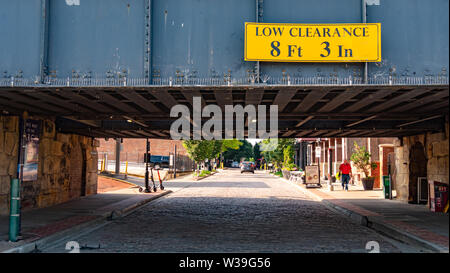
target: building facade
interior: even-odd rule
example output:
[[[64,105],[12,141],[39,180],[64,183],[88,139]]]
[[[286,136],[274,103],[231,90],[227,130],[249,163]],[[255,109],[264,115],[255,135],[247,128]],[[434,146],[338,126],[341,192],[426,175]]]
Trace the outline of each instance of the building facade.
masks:
[[[153,156],[161,156],[169,158],[176,153],[176,165],[177,171],[188,171],[192,170],[193,162],[188,156],[186,150],[183,146],[181,140],[159,139],[149,139],[150,147],[150,154]],[[142,139],[120,139],[120,155],[119,159],[122,165],[126,162],[131,163],[136,167],[144,167],[144,159],[146,151],[146,139],[140,138]],[[99,161],[108,162],[115,162],[116,158],[116,140],[112,139],[98,138],[99,144],[98,151],[99,157]]]
[[[365,147],[371,155],[371,161],[377,164],[377,168],[371,171],[371,176],[375,177],[374,189],[383,189],[382,177],[390,174],[394,197],[398,200],[411,203],[420,203],[419,196],[419,184],[423,178],[428,182],[437,182],[449,184],[449,126],[448,121],[445,126],[445,132],[431,133],[399,138],[297,138],[295,158],[296,163],[300,168],[304,169],[306,165],[320,165],[321,179],[326,181],[337,173],[340,164],[346,159],[352,164],[353,183],[361,186],[361,178],[364,178],[364,173],[357,169],[350,160],[351,156],[354,151],[354,143]],[[320,157],[316,153],[316,147],[320,147]],[[427,196],[428,186],[424,193]]]
[[[375,170],[371,170],[371,175],[375,177],[374,188],[381,188],[381,177],[388,174],[388,165],[391,159],[393,164],[393,144],[396,138],[298,138],[296,146],[296,161],[300,168],[304,169],[305,165],[315,165],[319,164],[322,179],[327,179],[331,176],[335,176],[339,170],[340,165],[345,158],[350,162],[351,155],[354,151],[354,143],[361,147],[365,147],[371,155],[371,161],[379,166]],[[361,180],[364,176],[363,172],[359,170],[352,164],[353,182],[356,184],[361,184]],[[320,155],[316,155],[316,147],[320,147]]]
[[[11,179],[18,177],[20,142],[24,146],[23,177],[21,184],[21,204],[22,210],[45,207],[61,203],[84,196],[97,193],[97,150],[98,142],[94,138],[71,134],[65,134],[57,132],[54,121],[47,119],[29,117],[25,119],[14,116],[0,116],[0,216],[9,214],[10,198],[10,189]],[[32,141],[20,140],[21,125],[25,120],[36,126]],[[28,135],[26,130],[23,135]]]
[[[143,163],[144,161],[144,156],[146,152],[146,139],[123,139],[121,142],[121,146],[120,157],[121,161],[126,161],[130,162]],[[176,147],[177,155],[182,156],[187,156],[186,151],[182,144],[182,141],[177,140],[163,139],[149,139],[150,145],[150,154],[154,155],[167,156],[174,153]],[[99,160],[103,158],[106,153],[110,159],[115,159],[116,140],[110,138],[106,140],[105,138],[98,138],[99,143],[98,152],[100,156]]]

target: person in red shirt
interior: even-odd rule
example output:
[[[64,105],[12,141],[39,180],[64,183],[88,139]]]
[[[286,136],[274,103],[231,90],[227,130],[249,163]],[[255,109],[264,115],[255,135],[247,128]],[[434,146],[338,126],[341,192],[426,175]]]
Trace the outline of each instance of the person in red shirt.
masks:
[[[343,191],[345,189],[347,192],[348,190],[348,184],[350,180],[350,176],[352,175],[352,171],[351,166],[346,159],[340,166],[339,169],[341,173],[341,179]]]

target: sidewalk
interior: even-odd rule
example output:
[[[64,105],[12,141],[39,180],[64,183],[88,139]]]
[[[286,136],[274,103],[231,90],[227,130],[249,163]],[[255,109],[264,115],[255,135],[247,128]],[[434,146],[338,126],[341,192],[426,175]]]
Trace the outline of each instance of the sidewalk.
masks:
[[[295,185],[307,194],[317,200],[322,202],[329,207],[342,213],[361,224],[366,226],[386,235],[402,241],[406,243],[414,245],[436,252],[449,252],[449,214],[431,212],[426,205],[415,205],[393,200],[384,199],[383,190],[377,189],[370,191],[364,191],[362,187],[356,186],[350,186],[348,191],[343,191],[340,184],[334,183],[334,191],[329,191],[325,183],[322,188],[307,188],[302,184],[296,184],[289,182]]]
[[[99,194],[84,197],[50,207],[25,211],[22,215],[22,233],[23,239],[14,243],[8,242],[9,216],[0,216],[0,252],[31,252],[37,244],[37,248],[49,241],[65,237],[69,234],[80,231],[85,228],[91,226],[113,219],[127,212],[152,200],[172,192],[173,191],[167,190],[148,193],[140,193],[138,189],[131,184],[123,183],[99,176]]]

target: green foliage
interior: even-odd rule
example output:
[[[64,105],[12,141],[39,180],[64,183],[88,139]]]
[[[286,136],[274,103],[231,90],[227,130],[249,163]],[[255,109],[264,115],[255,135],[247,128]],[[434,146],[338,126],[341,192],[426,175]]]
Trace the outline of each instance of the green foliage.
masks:
[[[281,171],[278,171],[274,173],[276,175],[280,177],[283,177],[283,175]]]
[[[293,147],[295,143],[295,139],[284,138],[282,139],[278,139],[278,143],[273,139],[267,139],[263,140],[262,145],[263,149],[262,153],[267,163],[273,163],[278,169],[278,166],[282,166],[285,168],[295,168],[296,166],[292,164],[294,152]]]
[[[183,145],[186,149],[189,157],[193,160],[197,162],[202,162],[206,160],[206,159],[210,159],[215,150],[214,148],[215,144],[213,141],[201,140],[183,140]]]
[[[229,150],[238,149],[241,144],[238,140],[184,140],[182,144],[185,148],[187,152],[189,157],[193,160],[198,163],[204,162],[207,159],[212,160],[210,159],[216,158],[223,152]]]
[[[201,141],[197,140],[184,140],[182,143],[183,146],[186,150],[189,157],[193,160],[197,162],[200,162],[204,160],[204,155],[201,154],[201,150],[199,146]]]
[[[295,163],[291,163],[287,165],[283,165],[283,168],[281,169],[288,171],[294,171],[298,170],[298,168],[296,164]]]
[[[371,161],[371,155],[367,150],[365,146],[360,147],[355,141],[354,143],[354,148],[355,152],[351,155],[351,160],[359,170],[363,171],[366,177],[369,177],[371,168],[373,170],[377,169],[377,164],[372,162]]]
[[[261,159],[262,155],[260,150],[260,146],[257,142],[253,147],[253,155],[254,159],[258,160]]]
[[[199,173],[195,172],[194,171],[193,176],[203,177],[207,176],[211,174],[211,171],[205,170],[203,170]]]
[[[228,150],[225,152],[223,154],[225,160],[241,161],[242,158],[248,158],[253,157],[253,147],[251,143],[246,140],[241,140],[243,141],[236,140],[241,143],[240,147],[238,149],[234,150]]]
[[[293,148],[292,146],[286,146],[283,150],[283,157],[284,155],[283,166],[285,167],[291,164],[292,164],[293,158],[294,153]]]
[[[228,150],[238,150],[243,143],[237,139],[226,139],[221,141],[222,143],[222,147],[221,151],[222,153],[227,151]]]

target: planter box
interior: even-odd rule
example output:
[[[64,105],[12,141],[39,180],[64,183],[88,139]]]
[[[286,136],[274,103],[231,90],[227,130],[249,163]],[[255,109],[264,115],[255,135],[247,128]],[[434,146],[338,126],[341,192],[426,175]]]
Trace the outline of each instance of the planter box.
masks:
[[[363,178],[362,181],[363,186],[364,190],[373,190],[373,189],[375,178],[373,177],[369,178]]]
[[[283,178],[287,179],[288,181],[290,178],[290,171],[282,170]]]
[[[198,181],[213,175],[217,172],[212,172],[211,174],[204,176],[201,177],[197,176],[193,176],[193,180]]]

